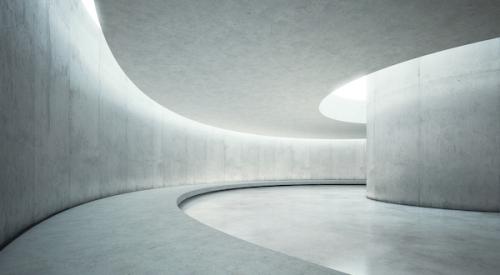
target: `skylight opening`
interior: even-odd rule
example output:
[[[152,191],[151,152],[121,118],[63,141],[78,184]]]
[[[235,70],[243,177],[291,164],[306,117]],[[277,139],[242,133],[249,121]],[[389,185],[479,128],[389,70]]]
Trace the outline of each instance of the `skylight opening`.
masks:
[[[98,27],[99,28],[101,28],[97,13],[94,0],[82,0],[82,2],[88,13],[94,22]]]
[[[365,75],[340,87],[332,92],[323,99],[319,106],[320,113],[329,118],[339,121],[354,123],[359,123],[363,124],[366,123],[366,111],[367,89],[367,79]]]
[[[360,101],[366,101],[367,97],[367,83],[366,76],[362,77],[348,83],[333,91],[332,93],[337,96],[346,99]]]

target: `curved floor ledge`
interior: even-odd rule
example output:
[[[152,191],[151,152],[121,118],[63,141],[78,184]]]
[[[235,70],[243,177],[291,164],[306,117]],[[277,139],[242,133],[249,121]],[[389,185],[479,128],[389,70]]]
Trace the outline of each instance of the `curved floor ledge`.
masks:
[[[377,202],[366,198],[366,186],[323,185],[321,186],[290,186],[242,189],[213,193],[199,196],[182,204],[183,211],[190,216],[207,225],[248,242],[310,262],[351,274],[400,274],[431,275],[485,274],[498,275],[500,268],[500,213],[489,213],[425,208]]]
[[[0,269],[2,274],[343,274],[343,273],[311,263],[240,240],[202,224],[183,213],[178,204],[191,197],[211,192],[233,189],[266,186],[317,184],[363,184],[364,180],[318,180],[316,181],[281,181],[179,186],[128,193],[94,201],[69,209],[42,222],[26,232],[0,251]]]

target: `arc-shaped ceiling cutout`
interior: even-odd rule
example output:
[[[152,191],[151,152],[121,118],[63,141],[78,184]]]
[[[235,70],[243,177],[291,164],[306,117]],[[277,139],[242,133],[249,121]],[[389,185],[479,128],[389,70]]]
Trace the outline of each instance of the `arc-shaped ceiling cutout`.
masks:
[[[365,124],[366,122],[366,110],[367,88],[367,81],[365,76],[348,83],[335,90],[322,100],[319,106],[319,111],[325,116],[332,119],[345,122]]]

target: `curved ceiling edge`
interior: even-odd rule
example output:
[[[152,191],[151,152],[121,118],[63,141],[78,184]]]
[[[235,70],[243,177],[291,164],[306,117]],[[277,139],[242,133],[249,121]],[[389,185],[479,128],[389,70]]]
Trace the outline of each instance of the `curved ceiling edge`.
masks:
[[[366,76],[363,76],[346,84],[335,90],[325,97],[320,103],[319,108],[320,113],[331,119],[352,123],[366,124],[366,111],[367,107],[366,103],[367,93],[367,81]]]
[[[320,142],[327,142],[338,138],[318,137],[320,138],[294,137],[289,137],[266,135],[245,132],[222,128],[203,123],[177,113],[156,101],[143,91],[129,78],[130,81],[151,103],[165,110],[170,116],[174,120],[180,124],[186,125],[190,127],[194,127],[219,132],[226,135],[232,135],[249,138],[269,139],[290,140],[298,142],[307,142],[311,141]],[[90,18],[95,24],[106,40],[106,36],[102,30],[100,17],[98,15],[98,8],[94,0],[81,0]],[[113,51],[109,48],[111,54],[114,58],[117,65],[128,78],[128,74],[123,69],[118,61],[114,56]],[[364,136],[358,137],[339,138],[337,139],[362,140],[366,139]],[[105,43],[109,46],[109,43]]]
[[[326,1],[313,5],[298,1],[266,2],[212,1],[141,1],[127,0],[111,1],[95,0],[105,38],[117,61],[132,81],[150,98],[179,115],[201,123],[232,131],[278,137],[327,139],[366,138],[366,128],[364,124],[337,121],[324,117],[318,110],[318,104],[332,88],[357,75],[364,75],[407,60],[445,49],[500,36],[500,2],[464,0],[450,2],[382,0],[375,5],[369,1]]]

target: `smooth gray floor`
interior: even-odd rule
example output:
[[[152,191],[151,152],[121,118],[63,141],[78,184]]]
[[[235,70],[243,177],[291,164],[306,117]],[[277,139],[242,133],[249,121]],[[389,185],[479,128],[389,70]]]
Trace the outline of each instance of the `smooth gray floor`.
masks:
[[[203,195],[186,201],[182,206],[186,213],[204,223],[241,239],[312,262],[353,274],[500,274],[500,214],[424,208],[384,203],[366,199],[364,186],[293,186],[234,190]]]
[[[178,206],[179,202],[194,195],[229,188],[282,184],[303,184],[304,182],[249,182],[241,184],[219,185],[196,185],[173,187],[136,192],[102,199],[67,210],[43,222],[29,230],[0,251],[0,274],[120,274],[172,274],[176,275],[191,274],[284,274],[341,274],[339,272],[277,252],[245,242],[204,225],[186,215]],[[322,183],[320,181],[307,181],[308,184]]]

